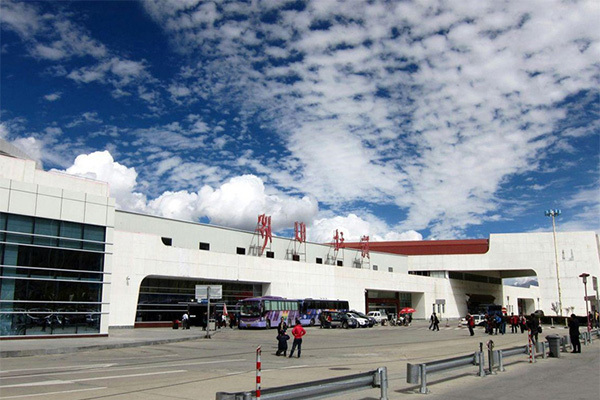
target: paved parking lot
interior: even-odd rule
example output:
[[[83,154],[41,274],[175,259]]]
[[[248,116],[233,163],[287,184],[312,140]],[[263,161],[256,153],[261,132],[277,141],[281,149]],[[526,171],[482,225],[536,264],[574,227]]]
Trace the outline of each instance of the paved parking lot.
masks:
[[[264,388],[309,381],[373,370],[380,366],[387,366],[389,375],[389,399],[422,396],[415,393],[415,387],[406,383],[406,364],[451,357],[476,351],[481,343],[493,338],[497,349],[525,344],[527,336],[519,334],[489,337],[479,329],[475,337],[469,337],[467,329],[442,325],[440,332],[428,331],[426,322],[418,321],[409,327],[376,327],[369,329],[339,330],[308,328],[301,359],[276,357],[276,330],[225,330],[215,333],[212,339],[197,338],[187,341],[140,347],[84,351],[64,354],[3,358],[0,367],[0,398],[89,399],[215,399],[215,392],[253,390],[255,382],[255,352],[257,345],[262,347],[262,379]],[[559,359],[542,360],[530,366],[524,357],[511,358],[505,373],[483,378],[475,377],[476,367],[470,367],[447,374],[431,375],[429,398],[510,398],[503,395],[507,390],[515,390],[510,399],[567,398],[548,394],[548,385],[560,383],[559,388],[566,393],[579,393],[585,397],[569,396],[569,399],[599,398],[599,341],[585,348],[583,355],[565,354]],[[185,335],[203,336],[202,331],[156,330],[154,336],[178,338]],[[351,399],[378,399],[378,390],[369,390],[338,398]],[[153,330],[135,330],[121,335],[151,338]],[[541,374],[539,379],[531,379],[536,374]],[[108,339],[96,338],[97,343]]]

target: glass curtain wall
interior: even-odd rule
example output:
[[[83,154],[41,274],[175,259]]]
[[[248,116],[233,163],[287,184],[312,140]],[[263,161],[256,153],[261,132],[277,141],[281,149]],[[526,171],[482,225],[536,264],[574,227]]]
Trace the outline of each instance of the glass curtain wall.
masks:
[[[83,334],[98,333],[100,329],[101,303],[104,277],[105,227],[12,214],[0,213],[0,336]]]

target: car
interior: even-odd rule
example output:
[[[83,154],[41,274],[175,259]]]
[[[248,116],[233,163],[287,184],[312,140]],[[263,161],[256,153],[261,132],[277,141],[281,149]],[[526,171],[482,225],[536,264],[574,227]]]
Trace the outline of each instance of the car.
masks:
[[[355,318],[349,317],[346,313],[330,311],[322,311],[323,318],[322,328],[343,328],[345,329],[358,327],[358,322]]]
[[[485,315],[483,314],[475,314],[473,315],[475,326],[485,326],[486,322]],[[466,318],[461,318],[461,319],[459,323],[461,326],[467,326],[467,322]]]
[[[347,312],[346,314],[348,318],[352,318],[356,320],[358,322],[358,326],[362,328],[366,328],[369,327],[369,320],[366,318],[364,318],[353,312]]]
[[[361,318],[366,319],[367,319],[368,323],[368,327],[370,328],[376,325],[376,321],[374,317],[372,317],[368,316],[361,312],[354,310],[349,311]]]
[[[379,311],[371,311],[366,315],[373,318],[374,318],[377,324],[379,324],[383,325],[387,324],[388,318],[386,314]]]

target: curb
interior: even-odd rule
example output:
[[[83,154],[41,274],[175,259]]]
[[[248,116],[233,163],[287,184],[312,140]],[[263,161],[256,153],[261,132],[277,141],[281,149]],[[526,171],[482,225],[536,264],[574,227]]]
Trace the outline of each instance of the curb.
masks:
[[[186,337],[182,338],[162,339],[139,341],[111,343],[92,345],[82,345],[78,346],[53,348],[49,349],[42,348],[36,349],[12,350],[0,351],[0,358],[26,357],[43,355],[64,354],[97,350],[101,350],[125,348],[139,347],[189,341],[207,338],[203,335],[203,336]],[[211,335],[214,335],[214,331]]]

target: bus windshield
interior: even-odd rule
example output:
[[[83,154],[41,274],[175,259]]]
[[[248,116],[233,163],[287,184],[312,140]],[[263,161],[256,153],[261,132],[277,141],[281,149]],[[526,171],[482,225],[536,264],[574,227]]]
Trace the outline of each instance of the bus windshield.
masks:
[[[251,317],[258,317],[262,314],[261,313],[260,301],[247,301],[241,303],[240,311],[240,315],[242,316]]]

